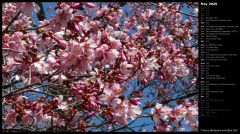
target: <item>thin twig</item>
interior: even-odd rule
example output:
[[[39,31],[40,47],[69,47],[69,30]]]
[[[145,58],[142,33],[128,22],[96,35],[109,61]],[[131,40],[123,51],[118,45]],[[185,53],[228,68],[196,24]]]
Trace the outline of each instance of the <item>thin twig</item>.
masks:
[[[2,35],[3,35],[7,32],[9,28],[13,23],[19,16],[21,12],[19,11],[13,18],[4,30],[2,31]]]
[[[191,14],[180,11],[177,12],[188,16],[197,18],[198,16]]]
[[[19,31],[23,32],[28,31],[32,31],[40,29],[49,25],[51,23],[48,23],[46,24],[38,27],[26,29],[19,29],[9,31],[11,30],[8,31],[10,32],[14,32]]]
[[[2,48],[2,50],[6,50],[15,52],[20,53],[24,53],[26,51],[20,51],[9,48]]]

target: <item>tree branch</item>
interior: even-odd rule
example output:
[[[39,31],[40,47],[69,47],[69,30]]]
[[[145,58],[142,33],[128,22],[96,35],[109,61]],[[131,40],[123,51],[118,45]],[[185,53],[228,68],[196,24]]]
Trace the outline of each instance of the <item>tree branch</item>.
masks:
[[[40,10],[37,14],[39,21],[41,21],[45,19],[46,19],[45,16],[45,12],[44,11],[42,2],[36,2],[36,3],[40,8]]]
[[[13,23],[19,16],[21,12],[19,11],[12,19],[6,28],[2,31],[2,35],[3,35],[7,32],[9,28]]]
[[[14,32],[19,31],[23,32],[30,31],[37,30],[44,27],[49,25],[51,23],[48,23],[46,24],[38,27],[26,29],[21,29],[11,30],[13,31],[9,30],[9,32]]]
[[[166,104],[172,101],[179,100],[191,97],[196,95],[199,93],[196,91],[191,93],[184,95],[186,96],[182,96],[177,98],[167,100],[162,102],[162,104]]]
[[[161,102],[162,104],[166,104],[172,101],[179,100],[192,97],[193,96],[198,95],[198,91],[193,91],[195,92],[189,93],[184,96],[179,97],[167,100]],[[151,108],[151,107],[155,106],[155,103],[154,103],[150,105],[148,105],[142,108],[143,109]]]

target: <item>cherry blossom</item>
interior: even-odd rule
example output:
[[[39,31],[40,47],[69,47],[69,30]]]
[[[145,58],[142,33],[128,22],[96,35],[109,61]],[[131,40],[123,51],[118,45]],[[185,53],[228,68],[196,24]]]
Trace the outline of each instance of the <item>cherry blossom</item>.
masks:
[[[32,111],[28,110],[29,111],[25,110],[25,112],[22,118],[22,122],[26,125],[31,125],[32,124],[34,120],[32,116]]]
[[[17,114],[15,110],[11,109],[9,109],[6,114],[6,115],[4,119],[6,124],[8,128],[11,128],[16,125],[16,118]]]
[[[63,101],[63,96],[61,95],[58,97],[53,99],[53,102],[54,100],[57,104],[59,109],[64,110],[66,110],[68,108],[67,101]]]
[[[61,75],[56,75],[52,77],[52,80],[57,80],[60,84],[64,83],[62,82],[68,78],[64,75],[60,74]]]
[[[26,15],[30,17],[32,16],[32,13],[33,7],[35,11],[38,12],[40,11],[40,8],[36,3],[32,2],[18,2],[20,3],[16,3],[16,5],[19,11],[20,10],[21,11]]]
[[[155,107],[156,108],[153,108],[151,112],[153,113],[157,113],[153,115],[153,119],[156,123],[159,122],[160,119],[165,120],[167,119],[172,110],[172,109],[167,106],[162,106],[164,105],[160,104],[157,103]]]
[[[93,3],[85,2],[87,3],[83,3],[88,7],[91,8],[95,8],[96,7]]]

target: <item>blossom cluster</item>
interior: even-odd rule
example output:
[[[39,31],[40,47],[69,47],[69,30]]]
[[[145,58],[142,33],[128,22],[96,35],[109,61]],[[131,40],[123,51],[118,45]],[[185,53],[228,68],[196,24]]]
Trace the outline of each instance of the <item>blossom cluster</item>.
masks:
[[[193,23],[196,18],[192,17],[184,18],[181,12],[182,3],[156,3],[152,2],[140,3],[123,2],[104,4],[100,2],[93,3],[87,2],[58,2],[54,9],[55,13],[50,19],[39,20],[39,25],[34,26],[33,12],[40,13],[39,4],[34,2],[4,2],[2,6],[2,50],[3,54],[2,81],[3,86],[12,85],[13,79],[18,80],[20,87],[13,90],[8,88],[4,89],[3,100],[3,114],[4,128],[9,129],[26,126],[34,131],[38,129],[47,130],[58,129],[62,130],[87,131],[91,128],[101,126],[108,129],[111,123],[119,125],[128,125],[130,120],[136,120],[145,114],[144,110],[147,106],[144,96],[143,87],[156,80],[160,83],[175,84],[182,78],[190,76],[189,81],[196,83],[198,68],[198,50],[190,43],[196,41],[197,25]],[[175,131],[172,126],[178,127],[179,132],[184,129],[179,122],[183,118],[185,124],[189,124],[192,130],[196,130],[198,126],[197,118],[198,112],[196,97],[194,102],[182,102],[174,108],[154,102],[150,118],[155,124],[155,131]],[[135,90],[128,95],[125,95],[131,91],[127,84],[136,79],[141,89]],[[190,8],[198,5],[189,3]],[[129,13],[125,9],[126,7],[133,12]],[[97,123],[98,118],[103,124]]]

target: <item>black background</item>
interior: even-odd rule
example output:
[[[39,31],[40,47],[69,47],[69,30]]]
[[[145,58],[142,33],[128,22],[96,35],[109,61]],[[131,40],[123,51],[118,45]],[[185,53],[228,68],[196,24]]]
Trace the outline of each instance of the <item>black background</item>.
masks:
[[[200,133],[202,129],[238,129],[238,133],[240,131],[239,129],[240,109],[239,105],[240,101],[240,96],[239,92],[240,88],[240,77],[239,73],[240,67],[240,37],[239,33],[231,34],[231,36],[227,36],[227,38],[221,38],[224,39],[220,41],[223,45],[218,53],[237,53],[239,56],[232,58],[228,58],[228,61],[224,62],[220,62],[221,68],[211,69],[210,73],[219,74],[226,77],[226,80],[221,80],[221,82],[228,83],[235,83],[237,86],[218,86],[216,90],[220,90],[224,90],[224,94],[215,96],[218,98],[223,98],[225,102],[219,103],[210,103],[211,107],[217,108],[217,109],[221,108],[223,109],[228,108],[232,111],[228,112],[217,112],[215,117],[199,117],[199,125]],[[211,1],[213,2],[217,2],[219,6],[213,6],[209,7],[210,16],[216,16],[223,19],[231,19],[233,23],[231,23],[239,26],[240,7],[239,4],[235,2],[231,2],[226,0],[227,1]],[[210,90],[215,90],[211,86],[210,86]],[[200,10],[201,12],[201,6],[199,2]],[[210,93],[210,98],[213,97]],[[213,25],[212,21],[210,24]],[[203,108],[199,111],[204,110]],[[209,82],[214,82],[213,80]],[[213,87],[216,88],[216,86]]]

